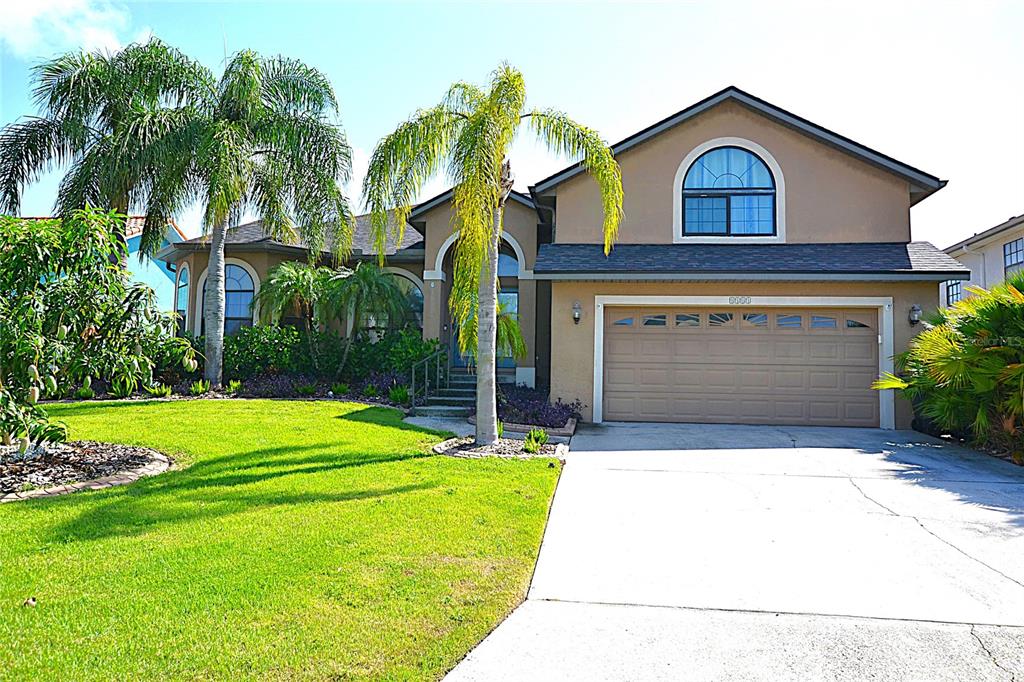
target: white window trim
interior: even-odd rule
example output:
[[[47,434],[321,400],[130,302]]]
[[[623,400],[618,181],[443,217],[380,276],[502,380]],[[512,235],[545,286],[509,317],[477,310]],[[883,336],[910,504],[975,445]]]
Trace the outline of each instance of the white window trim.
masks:
[[[189,282],[185,285],[190,288],[186,293],[185,309],[182,321],[182,329],[188,330],[189,310],[191,299],[191,288],[193,285],[190,268],[187,263],[182,262],[179,266],[175,277],[174,294],[173,309],[176,314],[178,311],[178,297],[182,272],[189,273]]]
[[[439,249],[435,258],[435,269],[425,271],[423,279],[427,281],[445,281],[445,275],[443,269],[444,259],[448,251],[456,241],[459,235],[459,231],[455,231],[445,240]],[[532,270],[525,268],[526,260],[524,251],[518,241],[504,230],[500,236],[512,249],[516,255],[519,269],[517,278],[521,280],[534,280],[534,274]]]
[[[893,301],[891,297],[869,297],[759,296],[743,297],[743,303],[734,302],[735,297],[725,296],[656,296],[596,295],[594,299],[594,354],[593,395],[593,423],[601,423],[603,419],[604,307],[609,306],[722,306],[747,308],[752,306],[775,307],[865,307],[878,309],[879,349],[879,374],[894,372],[894,340]],[[895,428],[895,393],[891,390],[879,390],[879,428],[891,430]]]
[[[703,142],[688,153],[677,169],[672,187],[673,197],[673,243],[727,243],[732,244],[755,243],[785,243],[786,239],[785,182],[781,167],[769,151],[755,142],[740,137],[720,137]],[[726,146],[739,147],[756,154],[769,168],[775,181],[776,234],[765,236],[683,236],[683,206],[682,187],[688,169],[701,155],[713,149]]]
[[[205,308],[202,294],[207,280],[208,266],[203,271],[199,279],[195,295],[195,310],[199,311],[193,322],[193,333],[197,336],[201,334],[202,322],[205,316]],[[237,258],[225,257],[225,267],[230,264],[240,266],[249,274],[253,281],[253,289],[254,301],[260,290],[260,279],[255,269],[247,262]],[[257,323],[259,317],[258,305],[254,305],[252,311],[253,325]]]

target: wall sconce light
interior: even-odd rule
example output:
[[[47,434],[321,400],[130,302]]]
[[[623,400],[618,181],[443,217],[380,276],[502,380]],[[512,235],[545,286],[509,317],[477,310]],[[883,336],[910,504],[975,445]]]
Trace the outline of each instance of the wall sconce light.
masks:
[[[913,304],[910,308],[908,318],[908,320],[911,326],[914,326],[920,323],[921,319],[922,312],[922,308],[917,304]]]
[[[574,324],[578,325],[581,319],[582,313],[582,307],[579,301],[573,302],[572,311],[572,315]]]

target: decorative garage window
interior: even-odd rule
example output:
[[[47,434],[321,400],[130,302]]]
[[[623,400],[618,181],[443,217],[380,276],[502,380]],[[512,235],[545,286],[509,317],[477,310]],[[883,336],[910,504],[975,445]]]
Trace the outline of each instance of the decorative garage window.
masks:
[[[744,313],[742,317],[742,323],[744,327],[768,327],[768,317],[767,313]]]
[[[1004,244],[1003,248],[1004,254],[1004,274],[1009,275],[1024,268],[1024,236],[1008,243]]]
[[[783,329],[797,329],[802,328],[802,315],[785,314],[776,314],[776,328]]]
[[[615,319],[613,322],[613,326],[625,326],[632,327],[634,321],[632,316]]]
[[[667,326],[667,315],[663,314],[652,314],[648,315],[644,315],[642,323],[643,327],[663,327]]]
[[[811,318],[810,328],[815,329],[837,329],[837,320],[835,316],[817,315],[812,315]]]
[[[710,150],[696,159],[687,171],[682,186],[683,201],[682,232],[683,236],[774,236],[776,232],[776,184],[771,172],[763,160],[750,151],[738,147],[724,146]]]
[[[700,327],[701,322],[699,313],[681,313],[675,315],[675,327]]]
[[[946,282],[946,305],[950,306],[958,302],[962,299],[962,282],[959,280],[950,280]]]
[[[714,327],[718,327],[727,326],[731,324],[733,320],[733,314],[726,312],[719,312],[717,313],[709,313],[708,320],[709,326]]]

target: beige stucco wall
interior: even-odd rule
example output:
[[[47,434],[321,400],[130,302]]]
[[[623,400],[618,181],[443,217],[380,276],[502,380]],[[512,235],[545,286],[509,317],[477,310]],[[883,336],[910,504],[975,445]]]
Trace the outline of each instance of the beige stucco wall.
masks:
[[[451,341],[451,326],[448,307],[448,295],[451,283],[451,256],[455,247],[451,244],[445,252],[446,257],[442,261],[442,269],[445,273],[445,280],[426,280],[424,292],[424,338],[439,338],[444,344]],[[514,200],[509,200],[506,205],[503,227],[504,233],[512,237],[522,248],[524,259],[520,266],[532,272],[537,250],[537,215],[535,211]],[[438,253],[456,228],[452,221],[451,204],[446,202],[419,217],[425,224],[425,255],[424,262],[427,270],[435,269]],[[528,368],[535,367],[537,354],[536,337],[536,283],[529,279],[520,279],[517,283],[519,294],[519,308],[520,324],[528,352],[527,357],[516,362],[519,367]]]
[[[905,350],[909,341],[920,328],[910,326],[907,317],[910,307],[918,303],[927,313],[938,306],[938,286],[935,282],[893,283],[821,282],[765,283],[640,283],[552,282],[551,311],[551,397],[569,401],[579,399],[584,403],[583,418],[587,421],[592,419],[594,356],[594,297],[598,295],[625,295],[730,296],[741,295],[764,296],[795,296],[892,297],[894,305],[894,347],[897,353]],[[896,398],[896,428],[910,428],[912,409],[907,401]],[[584,313],[578,326],[572,323],[572,306],[575,301],[581,302]]]
[[[786,191],[785,202],[786,242],[905,242],[910,240],[908,182],[776,123],[736,103],[728,101],[619,155],[624,191],[624,216],[619,235],[619,243],[672,243],[674,183],[677,170],[690,151],[709,140],[724,137],[740,137],[764,147],[781,166]],[[601,243],[602,207],[596,183],[583,173],[556,187],[556,241],[562,243]]]

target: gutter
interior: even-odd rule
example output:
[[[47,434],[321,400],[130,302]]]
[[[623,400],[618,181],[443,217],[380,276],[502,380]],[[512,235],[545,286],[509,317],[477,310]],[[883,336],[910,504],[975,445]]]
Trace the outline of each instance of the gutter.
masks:
[[[684,272],[659,272],[651,273],[629,272],[540,272],[534,270],[534,280],[557,281],[670,281],[689,282],[712,281],[876,281],[886,282],[907,281],[929,281],[942,282],[950,280],[970,280],[970,270],[915,272],[795,272],[761,273],[711,272],[704,273]]]

